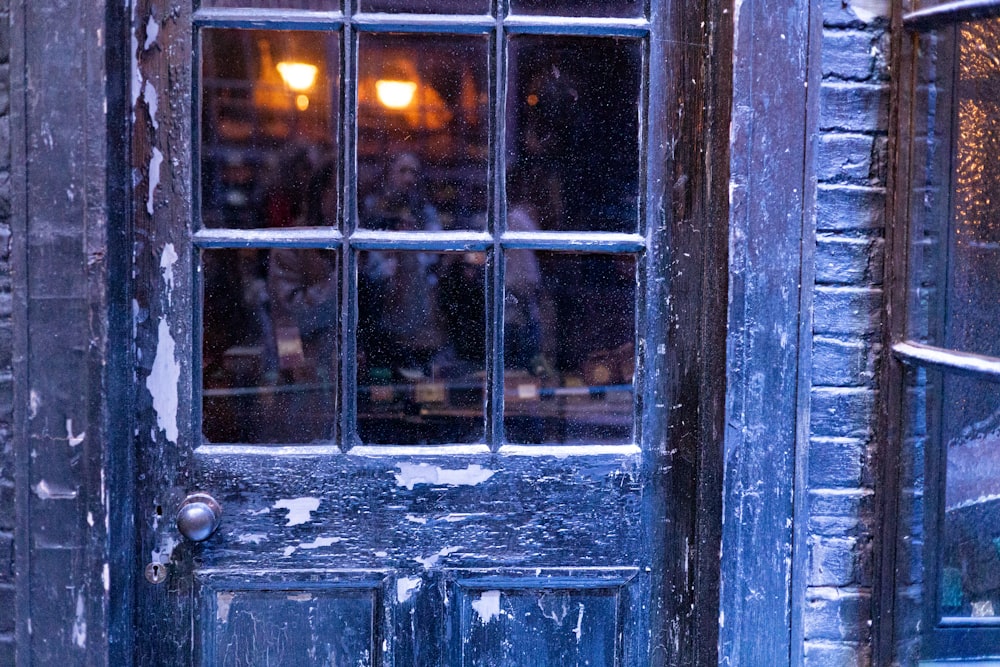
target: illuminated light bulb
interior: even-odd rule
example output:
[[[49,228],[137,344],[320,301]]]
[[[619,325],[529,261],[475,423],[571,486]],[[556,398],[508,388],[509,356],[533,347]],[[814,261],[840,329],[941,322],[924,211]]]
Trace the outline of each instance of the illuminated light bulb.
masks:
[[[277,64],[276,67],[286,84],[291,90],[302,92],[310,89],[315,82],[318,72],[318,67],[307,63],[290,62],[282,61]]]
[[[375,83],[378,100],[386,107],[392,109],[403,109],[409,106],[412,102],[417,88],[417,83],[410,81],[386,80],[379,80]]]
[[[527,97],[527,102],[529,106],[536,106],[540,100],[536,94],[529,94]]]
[[[295,104],[299,111],[305,111],[309,108],[310,101],[308,96],[304,94],[300,94],[296,96]]]

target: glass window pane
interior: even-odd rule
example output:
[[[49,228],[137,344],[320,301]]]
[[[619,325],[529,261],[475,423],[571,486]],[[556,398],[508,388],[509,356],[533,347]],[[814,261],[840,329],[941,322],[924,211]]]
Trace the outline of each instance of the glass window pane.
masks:
[[[911,205],[915,225],[910,318],[911,336],[950,348],[1000,357],[1000,162],[995,159],[1000,150],[1000,19],[962,25],[924,38],[925,57],[917,99],[917,128],[914,174],[918,174]],[[950,65],[956,52],[960,60],[957,70]]]
[[[477,14],[482,15],[490,13],[491,4],[489,0],[360,0],[359,5],[362,12],[417,13],[450,14]]]
[[[484,437],[485,345],[486,335],[485,314],[486,254],[477,252],[461,253],[436,253],[412,251],[368,251],[359,253],[358,396],[358,429],[361,440],[368,443],[427,444],[480,442]]]
[[[210,227],[247,228],[334,225],[337,219],[339,80],[339,35],[312,31],[273,31],[230,29],[207,29],[202,32],[201,212],[203,224]],[[306,204],[311,189],[328,199],[324,207],[309,208]]]
[[[203,432],[208,441],[240,443],[303,443],[334,438],[337,418],[339,256],[337,251],[314,249],[228,249],[203,252],[204,295],[202,364],[203,408]]]
[[[505,373],[505,429],[509,443],[624,443],[633,442],[636,296],[636,262],[634,256],[588,255],[513,249],[506,254],[504,317]],[[517,208],[511,211],[511,218],[521,214]]]
[[[939,597],[942,616],[951,617],[1000,617],[1000,385],[951,374],[936,374],[940,381],[928,385],[929,410],[940,405],[940,442],[944,445],[945,467],[944,513],[939,580]],[[940,395],[935,395],[935,388],[940,388]]]
[[[265,9],[287,9],[321,11],[339,11],[343,9],[340,0],[201,0],[200,7],[246,8]]]
[[[508,77],[510,90],[507,107],[508,195],[512,203],[529,202],[538,209],[537,225],[543,230],[589,230],[631,232],[637,230],[640,192],[639,165],[639,128],[641,49],[639,40],[614,38],[519,36],[511,39]]]
[[[487,73],[488,37],[382,35],[362,34],[359,38],[358,123],[358,183],[360,226],[381,229],[484,229],[486,219],[489,115]]]
[[[557,15],[577,17],[634,17],[642,15],[644,11],[644,2],[639,0],[511,0],[511,14],[540,15]]]

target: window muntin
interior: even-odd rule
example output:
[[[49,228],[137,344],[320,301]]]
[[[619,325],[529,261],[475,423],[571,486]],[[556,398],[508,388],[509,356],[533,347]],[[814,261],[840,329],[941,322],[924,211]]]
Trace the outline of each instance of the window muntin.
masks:
[[[330,103],[329,135],[287,144],[240,150],[214,144],[220,123],[208,107],[219,99],[211,74],[228,63],[206,63],[212,48],[202,50],[201,205],[202,229],[194,235],[206,271],[214,254],[245,257],[226,261],[259,267],[217,288],[205,274],[201,290],[204,321],[227,309],[226,297],[244,304],[255,283],[271,284],[272,260],[329,253],[331,270],[339,271],[336,392],[328,391],[327,366],[306,357],[307,375],[316,376],[328,413],[310,430],[290,404],[284,415],[268,415],[263,400],[302,383],[266,375],[220,385],[207,366],[226,354],[224,328],[202,329],[202,422],[207,440],[281,443],[332,441],[346,448],[354,444],[536,443],[613,444],[636,442],[638,418],[634,391],[641,295],[637,288],[645,242],[640,233],[642,72],[646,25],[563,21],[551,35],[551,22],[517,21],[499,34],[472,16],[466,30],[456,34],[455,23],[367,16],[359,19],[297,15],[310,29],[287,31],[278,13],[254,16],[254,30],[242,29],[243,13],[216,9],[196,16],[203,43],[278,41],[286,32],[307,42],[326,44],[324,70],[332,73],[342,100]],[[427,349],[419,359],[390,363],[399,350],[384,327],[374,334],[370,315],[379,310],[371,280],[378,272],[379,257],[398,267],[415,258],[422,268],[402,271],[401,292],[422,283],[429,289],[412,319],[435,333],[417,336]],[[230,159],[240,165],[252,154],[263,167],[242,172],[248,190],[266,194],[265,182],[286,182],[290,191],[309,189],[319,168],[331,170],[331,193],[300,204],[291,224],[275,225],[261,218],[266,206],[235,217],[224,207],[239,197],[211,196],[210,185]],[[512,345],[524,347],[503,307],[506,296],[515,297],[518,267],[531,255],[541,258],[539,278],[555,308],[538,314],[539,356],[505,369]],[[524,153],[522,113],[512,99],[548,95],[552,88],[524,95],[527,84],[559,77],[567,72],[556,100],[545,99],[550,133],[569,120],[590,143],[549,143],[539,155]],[[398,78],[425,87],[419,113],[391,109],[370,90],[394,59],[413,65]],[[252,408],[280,426],[235,429],[224,423],[229,394],[260,399]],[[400,157],[419,188],[419,201],[396,201],[390,186]],[[298,350],[293,335],[282,345],[257,339],[243,348]],[[256,89],[262,66],[244,64],[243,88]],[[608,276],[582,275],[574,265],[609,270]],[[261,16],[272,16],[276,30],[260,29]],[[309,174],[296,174],[296,160],[310,164]],[[557,169],[580,176],[560,182]],[[529,188],[523,175],[531,170],[538,176]],[[538,386],[538,396],[527,397],[525,386]],[[535,210],[538,219],[524,223],[527,210]],[[296,112],[296,91],[285,90]]]
[[[908,366],[904,373],[899,449],[898,539],[895,546],[895,652],[900,665],[914,665],[930,659],[996,656],[1000,629],[1000,523],[1000,435],[995,422],[1000,414],[1000,297],[1000,171],[997,158],[1000,137],[1000,19],[968,20],[997,12],[983,3],[952,3],[916,13],[903,20],[912,31],[913,74],[903,79],[907,108],[901,142],[909,229],[905,340],[896,343],[893,350]]]

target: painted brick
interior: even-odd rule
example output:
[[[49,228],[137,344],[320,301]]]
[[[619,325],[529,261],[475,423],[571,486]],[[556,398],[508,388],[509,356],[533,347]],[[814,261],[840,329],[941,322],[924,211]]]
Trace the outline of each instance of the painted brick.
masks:
[[[871,132],[885,129],[888,124],[889,87],[883,83],[876,84],[829,82],[824,82],[821,87],[820,98],[820,130]]]
[[[869,647],[843,643],[839,644],[810,642],[805,645],[804,667],[866,667],[871,664],[871,656]]]
[[[873,419],[874,392],[863,389],[839,389],[813,388],[811,395],[811,408],[810,415],[813,437],[850,437],[869,438]]]
[[[874,382],[876,367],[880,346],[862,341],[815,336],[812,345],[812,381],[814,386],[848,387],[853,386],[872,386]]]
[[[814,294],[814,332],[818,334],[837,334],[851,336],[868,336],[877,332],[880,322],[880,312],[882,304],[882,292],[878,289],[818,286]]]
[[[865,468],[870,462],[867,443],[863,440],[851,438],[811,438],[809,447],[808,468],[808,481],[811,488],[860,488],[864,482]]]
[[[815,586],[846,587],[844,586],[871,585],[871,571],[870,544],[868,540],[848,537],[833,537],[811,536],[809,540],[809,584]]]
[[[817,212],[816,216],[817,232],[838,232],[860,230],[880,230],[884,228],[885,214],[885,188],[874,186],[863,186],[819,184],[817,188]]]
[[[838,589],[814,589],[807,594],[804,633],[806,640],[858,641],[863,642],[869,641],[871,634],[871,598],[867,591],[843,593]]]
[[[875,515],[873,507],[874,495],[870,491],[858,490],[852,493],[846,493],[842,490],[813,490],[809,494],[810,531],[817,536],[838,537],[864,537],[870,532]]]
[[[872,182],[872,153],[874,149],[875,137],[864,134],[826,134],[821,137],[816,148],[817,156],[816,175],[823,183],[851,183],[864,186]]]
[[[822,42],[822,74],[824,78],[833,77],[846,80],[863,81],[872,78],[875,70],[876,58],[876,51],[874,47],[880,36],[871,32],[856,30],[825,30]]]
[[[826,234],[818,236],[816,251],[816,280],[818,284],[863,285],[881,285],[883,276],[883,240],[879,238],[857,238]]]

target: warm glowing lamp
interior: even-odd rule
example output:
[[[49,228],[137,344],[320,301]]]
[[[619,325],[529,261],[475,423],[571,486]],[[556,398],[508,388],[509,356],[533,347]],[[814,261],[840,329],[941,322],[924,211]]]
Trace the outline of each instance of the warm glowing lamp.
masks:
[[[390,109],[403,109],[409,106],[412,102],[417,88],[417,84],[411,81],[393,80],[377,80],[375,84],[377,97],[381,104]]]
[[[310,89],[315,82],[318,72],[317,66],[306,63],[281,61],[275,66],[288,87],[292,90],[298,92],[304,92]]]

